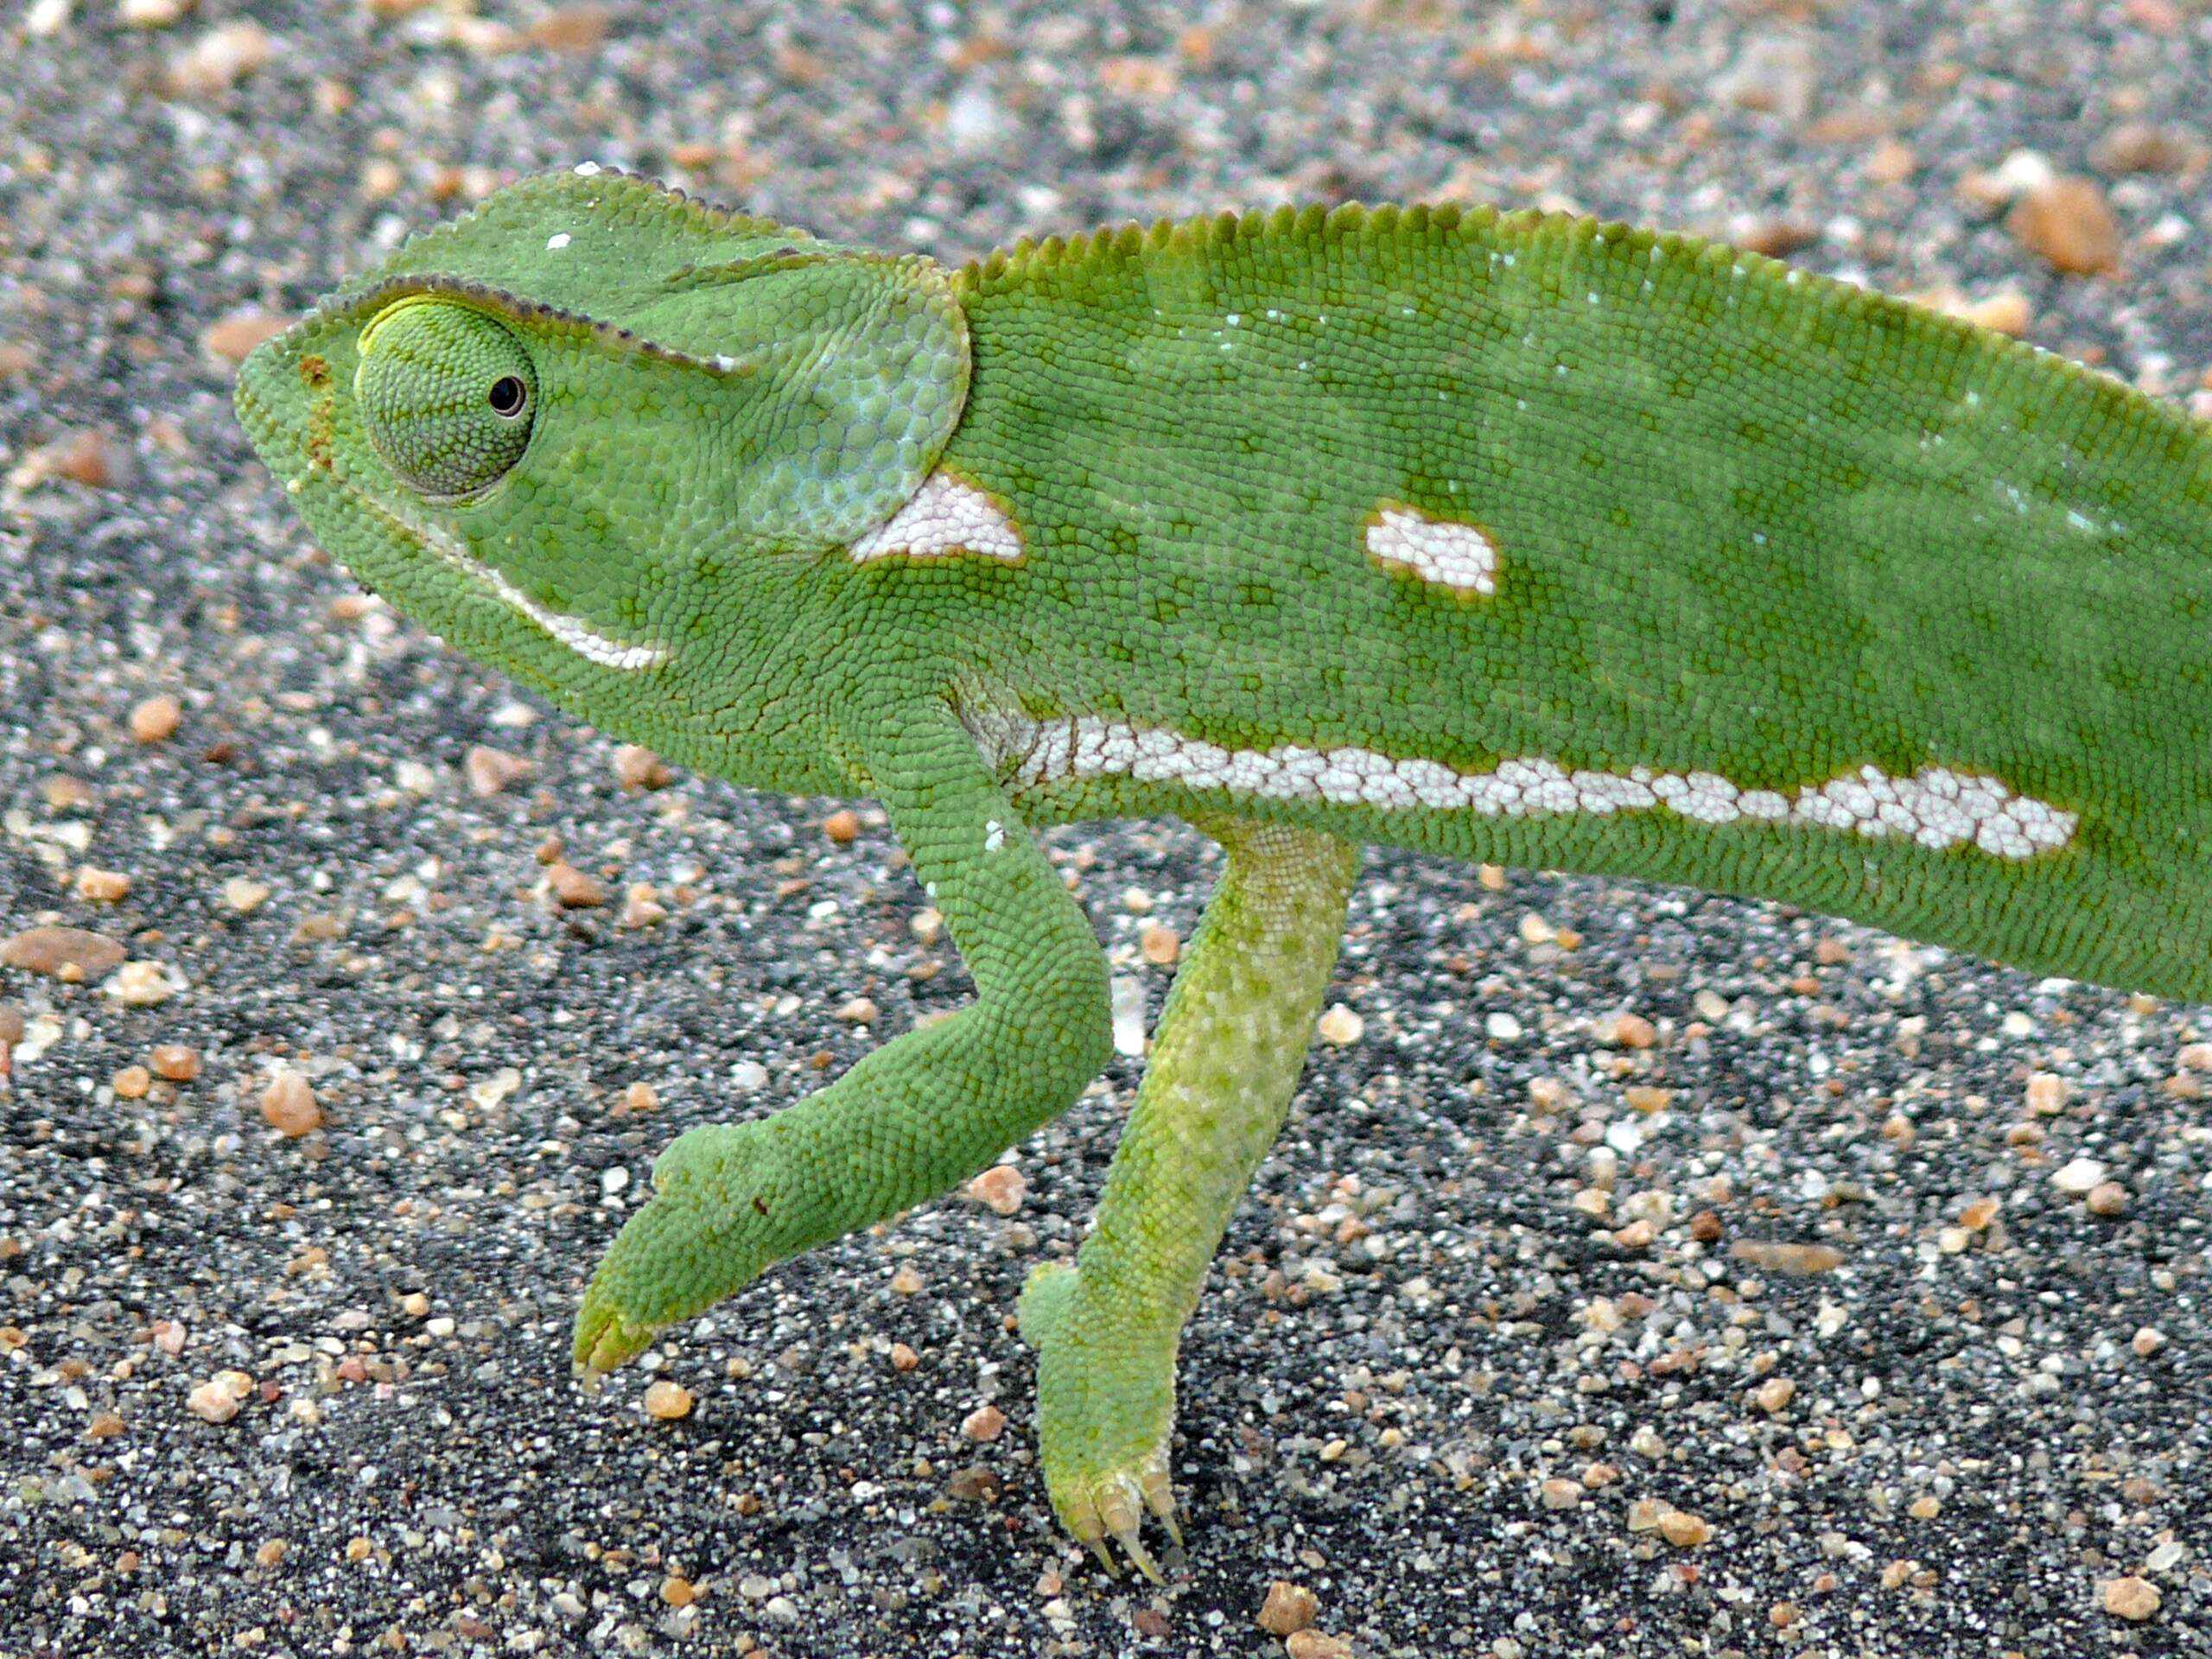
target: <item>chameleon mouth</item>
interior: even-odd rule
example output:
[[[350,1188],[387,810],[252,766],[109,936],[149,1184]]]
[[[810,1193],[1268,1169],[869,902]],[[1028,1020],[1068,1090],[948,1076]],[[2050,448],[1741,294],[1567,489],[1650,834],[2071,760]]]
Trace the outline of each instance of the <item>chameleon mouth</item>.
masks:
[[[349,481],[346,486],[359,502],[384,521],[393,532],[427,549],[459,574],[525,619],[569,651],[601,667],[620,671],[638,671],[661,666],[671,653],[658,645],[626,643],[605,634],[577,618],[555,610],[531,597],[496,569],[476,559],[454,534]]]

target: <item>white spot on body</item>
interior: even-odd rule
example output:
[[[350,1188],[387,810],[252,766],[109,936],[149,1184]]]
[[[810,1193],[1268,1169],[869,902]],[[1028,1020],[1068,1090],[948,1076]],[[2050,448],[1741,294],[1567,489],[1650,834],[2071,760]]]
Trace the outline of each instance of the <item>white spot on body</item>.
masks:
[[[1025,550],[1018,528],[985,492],[946,471],[932,473],[889,520],[850,544],[850,556],[857,563],[893,556],[931,557],[963,552],[1013,563],[1020,561]]]
[[[1387,569],[1408,571],[1421,580],[1460,592],[1488,595],[1495,593],[1498,561],[1496,547],[1478,528],[1470,524],[1431,518],[1408,508],[1383,507],[1366,528],[1366,550]]]
[[[569,245],[571,239],[568,232],[557,232],[549,237],[546,245],[547,251],[558,251]]]
[[[585,161],[575,165],[573,171],[575,175],[584,177],[594,176],[602,170],[595,162]]]
[[[1294,744],[1237,751],[1163,728],[1142,728],[1089,715],[1039,724],[1016,715],[971,717],[970,730],[995,764],[1013,766],[1018,788],[1068,779],[1116,776],[1279,801],[1315,801],[1395,810],[1414,807],[1508,817],[1649,811],[1663,805],[1682,818],[1717,827],[1740,820],[1833,829],[1872,839],[1896,836],[1936,850],[1970,845],[1994,857],[2022,861],[2069,843],[2078,825],[2077,815],[2014,791],[1994,777],[1930,766],[1907,778],[1893,778],[1870,764],[1788,796],[1772,789],[1746,788],[1717,772],[1573,771],[1541,756],[1506,758],[1487,772],[1462,772],[1431,759],[1395,757],[1359,746],[1323,750]]]
[[[986,822],[983,844],[986,854],[992,854],[1002,849],[1006,838],[1003,825],[995,819]]]

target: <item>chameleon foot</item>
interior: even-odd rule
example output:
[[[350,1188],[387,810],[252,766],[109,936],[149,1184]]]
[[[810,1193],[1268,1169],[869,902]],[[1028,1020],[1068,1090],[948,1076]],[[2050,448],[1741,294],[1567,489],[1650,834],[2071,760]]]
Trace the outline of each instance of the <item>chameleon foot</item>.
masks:
[[[769,1224],[770,1206],[757,1195],[765,1180],[757,1153],[757,1124],[696,1128],[675,1141],[655,1162],[653,1198],[631,1217],[597,1267],[577,1313],[572,1343],[572,1363],[586,1387],[639,1354],[666,1327],[695,1316],[750,1281],[763,1264],[779,1255]]]
[[[574,1328],[571,1362],[576,1376],[588,1391],[595,1391],[602,1376],[643,1352],[660,1328],[657,1324],[631,1321],[614,1307],[601,1281],[595,1278],[579,1309]]]
[[[1109,1573],[1118,1571],[1109,1539],[1146,1577],[1158,1583],[1163,1576],[1140,1535],[1147,1516],[1158,1519],[1178,1546],[1182,1541],[1167,1468],[1173,1408],[1173,1344],[1157,1352],[1131,1339],[1119,1322],[1101,1317],[1083,1294],[1083,1281],[1076,1268],[1050,1265],[1033,1271],[1018,1308],[1021,1334],[1039,1350],[1039,1419],[1042,1462],[1053,1510],[1068,1533],[1094,1551]]]

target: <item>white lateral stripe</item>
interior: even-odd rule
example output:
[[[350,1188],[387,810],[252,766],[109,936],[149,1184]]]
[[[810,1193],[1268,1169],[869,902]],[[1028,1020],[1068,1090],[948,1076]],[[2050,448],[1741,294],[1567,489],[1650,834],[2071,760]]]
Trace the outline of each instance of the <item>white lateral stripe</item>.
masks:
[[[1498,560],[1496,547],[1478,528],[1468,524],[1431,518],[1408,508],[1384,507],[1367,526],[1364,541],[1369,553],[1388,569],[1406,570],[1423,581],[1459,591],[1488,595],[1495,593]]]
[[[1398,759],[1359,746],[1325,750],[1287,744],[1262,751],[1230,749],[1184,734],[1088,716],[1045,723],[993,714],[970,721],[980,745],[1000,765],[1019,760],[1014,782],[1024,788],[1066,778],[1116,775],[1285,801],[1305,800],[1384,809],[1471,810],[1489,816],[1645,811],[1664,805],[1683,818],[1718,826],[1741,819],[1837,829],[1870,838],[1897,836],[1936,850],[1970,843],[1989,855],[2019,861],[2069,843],[2078,826],[2077,815],[2013,791],[1995,778],[1933,766],[1898,779],[1869,764],[1788,798],[1774,790],[1745,788],[1716,772],[1573,771],[1543,757],[1504,759],[1491,772],[1465,773],[1427,759]]]
[[[599,632],[578,619],[552,610],[530,597],[497,570],[474,558],[459,538],[445,529],[357,489],[355,497],[371,505],[404,532],[421,541],[455,570],[482,587],[567,649],[601,667],[630,672],[658,666],[667,659],[668,652],[656,645],[624,644]]]
[[[894,555],[926,557],[963,552],[1016,563],[1021,559],[1025,549],[1018,529],[984,492],[950,474],[940,470],[931,474],[889,520],[850,544],[849,555],[857,563]]]

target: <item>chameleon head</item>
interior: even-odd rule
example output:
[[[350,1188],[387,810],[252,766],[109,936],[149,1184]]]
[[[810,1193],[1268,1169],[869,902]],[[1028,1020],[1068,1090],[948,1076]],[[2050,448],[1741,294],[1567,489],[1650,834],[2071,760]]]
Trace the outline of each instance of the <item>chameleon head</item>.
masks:
[[[711,672],[722,688],[766,674],[757,657],[786,648],[791,589],[821,557],[886,521],[918,488],[956,423],[969,380],[966,330],[945,277],[933,264],[833,248],[784,226],[720,213],[640,180],[588,168],[499,191],[469,217],[410,240],[368,276],[256,351],[241,371],[235,400],[245,431],[324,545],[365,583],[461,648],[617,728],[630,706],[677,706],[686,669]],[[664,677],[653,699],[629,689],[641,673]]]
[[[365,583],[461,647],[550,690],[590,701],[598,681],[659,669],[674,657],[673,607],[683,577],[701,572],[666,521],[646,524],[626,503],[665,496],[662,455],[594,442],[594,378],[607,365],[588,363],[588,327],[537,320],[508,297],[455,284],[407,283],[320,311],[256,352],[242,370],[235,401],[245,429],[325,545]]]

